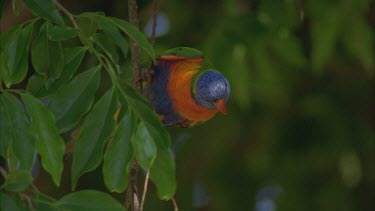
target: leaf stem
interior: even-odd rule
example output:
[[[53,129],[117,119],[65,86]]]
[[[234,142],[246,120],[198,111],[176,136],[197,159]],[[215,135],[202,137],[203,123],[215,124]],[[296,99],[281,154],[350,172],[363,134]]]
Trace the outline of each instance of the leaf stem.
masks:
[[[178,207],[177,203],[174,197],[171,199],[174,207],[174,211],[178,211],[179,210]]]
[[[147,192],[149,179],[150,174],[150,170],[147,170],[146,177],[145,175],[144,187],[142,195],[140,207],[140,211],[143,211],[144,206],[145,198]]]
[[[78,30],[79,30],[79,27],[76,21],[75,20],[74,15],[72,14],[64,7],[56,0],[53,0],[53,2],[59,10],[61,10],[70,20],[73,25],[74,28]]]

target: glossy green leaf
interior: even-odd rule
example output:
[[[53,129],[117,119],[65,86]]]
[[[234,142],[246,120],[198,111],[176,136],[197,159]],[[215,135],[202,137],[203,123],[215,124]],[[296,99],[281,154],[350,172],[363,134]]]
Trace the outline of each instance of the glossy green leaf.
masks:
[[[44,84],[44,80],[42,76],[36,73],[32,74],[28,80],[27,87],[26,85],[26,90],[34,95],[34,96],[39,97],[42,89],[45,88]]]
[[[30,39],[32,34],[33,26],[34,22],[30,22],[32,23],[28,24],[23,28],[19,27],[15,30],[9,35],[8,39],[5,39],[5,43],[6,42],[4,51],[1,54],[1,62],[2,60],[1,66],[3,74],[2,73],[3,80],[6,86],[9,87],[13,84],[19,83],[25,78],[28,68],[28,48]]]
[[[100,78],[100,66],[96,66],[78,75],[70,82],[64,85],[59,89],[52,96],[47,99],[51,100],[47,107],[53,112],[56,119],[57,125],[61,133],[69,130],[73,128],[79,121],[81,117],[89,111],[93,103],[95,94],[99,86]]]
[[[90,37],[92,35],[97,31],[99,26],[93,18],[91,14],[92,13],[83,13],[77,17],[77,24],[78,24],[83,35],[84,36],[86,37]],[[94,14],[96,15],[95,12]]]
[[[64,48],[64,62],[65,62],[62,76],[56,81],[57,84],[60,80],[63,82],[65,82],[71,79],[81,63],[84,56],[87,50],[87,48],[85,47],[74,47],[70,48]]]
[[[121,34],[115,23],[110,19],[106,17],[102,16],[95,16],[95,19],[102,29],[107,37],[109,37],[112,41],[114,43],[120,48],[125,58],[127,56],[128,46],[129,48],[128,43],[125,39]]]
[[[5,179],[4,188],[9,191],[18,192],[24,191],[32,182],[32,177],[30,171],[24,170],[16,170],[18,171],[10,172]]]
[[[32,63],[37,73],[48,79],[46,80],[47,89],[55,80],[59,78],[63,70],[64,62],[64,57],[62,47],[60,42],[50,41],[47,36],[49,29],[49,25],[46,21],[42,26],[38,35],[35,39],[33,43],[31,51],[31,55]]]
[[[121,82],[121,88],[120,92],[123,96],[132,110],[137,116],[139,118],[145,122],[151,133],[153,138],[155,139],[155,143],[159,146],[165,149],[169,148],[170,142],[170,137],[168,132],[162,124],[160,119],[154,110],[149,104],[146,100],[143,95],[142,95],[133,88],[125,82]]]
[[[26,106],[27,110],[31,120],[31,127],[34,133],[36,139],[35,146],[37,150],[41,157],[41,162],[44,169],[49,172],[55,184],[59,187],[61,175],[63,168],[63,158],[65,147],[63,139],[61,137],[55,124],[55,120],[53,114],[37,99],[30,95],[26,94],[21,94],[22,99]]]
[[[99,45],[100,49],[110,58],[112,62],[117,64],[119,60],[119,57],[114,44],[109,38],[109,37],[105,35],[100,33],[96,33],[91,37],[90,38],[95,44]]]
[[[0,192],[0,210],[7,211],[18,211],[20,210],[15,199],[12,197],[2,192]]]
[[[82,47],[74,47],[72,48],[64,48],[64,62],[65,62],[62,74],[49,88],[48,91],[44,85],[43,78],[37,74],[33,74],[29,79],[26,89],[32,93],[36,96],[41,97],[54,93],[63,85],[67,83],[73,76],[76,71],[80,65],[85,54],[88,48]]]
[[[6,103],[5,102],[5,97],[3,93],[1,93],[0,96],[0,145],[0,155],[4,157],[4,158],[8,158],[8,149],[12,142],[12,135],[11,130],[12,132],[11,126],[12,128],[11,121],[11,116],[9,110]]]
[[[113,130],[115,126],[115,122],[113,117],[116,111],[117,102],[115,94],[114,89],[110,89],[104,96],[100,98],[91,111],[87,116],[83,123],[81,131],[75,143],[73,154],[72,175],[72,186],[74,190],[78,180],[81,175],[94,169],[99,165],[102,160],[102,156],[103,152],[104,144],[106,140],[109,136]]]
[[[146,127],[145,123],[141,121],[136,131],[131,140],[134,150],[134,154],[140,166],[145,169],[149,169],[152,165],[156,156],[157,152],[157,147],[151,133],[147,127]]]
[[[176,184],[175,167],[175,163],[174,158],[170,152],[161,148],[158,148],[158,152],[155,160],[153,165],[150,170],[150,177],[153,182],[156,186],[157,188],[157,192],[160,199],[167,200],[171,199],[174,195],[176,191]]]
[[[111,19],[116,23],[120,30],[124,31],[129,37],[137,42],[139,46],[145,50],[151,57],[154,61],[156,57],[155,52],[152,46],[147,39],[143,33],[139,31],[136,27],[125,21],[120,19],[114,18]]]
[[[61,16],[56,8],[53,3],[52,0],[23,0],[24,4],[35,14],[53,22],[57,24],[63,25],[64,23],[62,16]]]
[[[61,198],[61,199],[54,203],[54,206],[61,209],[73,211],[86,211],[97,210],[123,211],[125,210],[121,204],[116,200],[106,193],[93,190],[84,190],[72,193],[71,193]]]
[[[104,181],[107,187],[111,191],[120,193],[125,190],[128,184],[129,178],[129,169],[131,161],[133,157],[133,150],[130,141],[136,126],[136,121],[132,113],[129,109],[124,117],[120,121],[119,125],[117,126],[116,133],[113,139],[109,144],[107,149],[104,155],[102,172],[103,170]]]
[[[33,163],[33,159],[35,151],[34,146],[34,138],[30,129],[30,122],[24,109],[20,101],[14,96],[7,93],[4,93],[2,97],[2,101],[6,106],[7,110],[10,117],[9,122],[11,126],[9,129],[11,134],[12,142],[12,148],[14,156],[19,160],[19,164],[18,168],[30,171]]]
[[[52,27],[51,25],[48,31],[48,38],[53,41],[61,41],[69,39],[74,37],[78,35],[78,31],[75,29],[71,27],[67,26],[53,25]]]

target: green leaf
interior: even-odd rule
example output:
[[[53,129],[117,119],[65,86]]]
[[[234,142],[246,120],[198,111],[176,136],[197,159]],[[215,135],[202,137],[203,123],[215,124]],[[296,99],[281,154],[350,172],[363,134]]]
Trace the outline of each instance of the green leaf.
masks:
[[[12,211],[16,211],[20,210],[15,199],[2,192],[0,192],[0,210],[7,211],[7,210]]]
[[[363,15],[352,15],[347,17],[346,21],[347,25],[345,33],[343,33],[344,43],[350,54],[357,58],[362,64],[364,68],[370,75],[374,75],[375,60],[374,45],[375,41],[374,36],[374,31],[372,27],[368,24],[366,19],[361,16]]]
[[[84,13],[78,16],[76,21],[79,26],[82,33],[84,37],[89,37],[95,33],[98,29],[99,26],[93,18],[93,15],[97,15],[94,13],[95,14],[88,13]]]
[[[4,188],[9,191],[18,192],[24,191],[32,182],[32,179],[31,172],[26,170],[18,170],[8,174],[5,179]]]
[[[61,133],[69,130],[73,128],[79,121],[81,117],[89,111],[93,103],[95,94],[99,86],[100,78],[100,66],[96,66],[76,76],[73,80],[56,91],[56,93],[49,98],[50,102],[47,107],[53,112],[56,119],[57,125]]]
[[[71,79],[81,63],[84,56],[88,48],[84,47],[73,47],[71,48],[64,48],[64,62],[65,62],[62,76],[55,82],[57,83],[61,81],[62,82],[66,82]]]
[[[53,41],[61,41],[69,39],[74,37],[78,35],[78,31],[75,29],[71,27],[66,26],[54,25],[52,26],[51,26],[48,32],[48,38]]]
[[[18,16],[19,14],[19,5],[18,0],[12,0],[12,8],[15,15]]]
[[[57,208],[53,206],[56,201],[55,199],[51,197],[40,192],[32,192],[31,199],[32,197],[33,207],[36,209],[34,210],[43,211],[58,211],[58,209]]]
[[[8,36],[10,37],[4,41],[8,43],[4,45],[5,48],[1,55],[1,66],[3,70],[3,80],[6,86],[9,87],[14,84],[21,82],[25,78],[28,68],[28,48],[30,39],[32,34],[33,26],[33,22],[29,23],[24,28],[18,27]]]
[[[110,58],[113,63],[117,64],[119,59],[119,57],[114,44],[108,37],[103,34],[99,33],[97,33],[90,37],[90,41],[91,40],[98,45],[105,54]]]
[[[128,184],[129,178],[129,169],[131,161],[133,157],[133,152],[130,141],[136,126],[136,121],[132,113],[129,109],[125,116],[121,119],[116,131],[114,138],[109,144],[107,149],[104,155],[103,167],[102,169],[104,177],[104,181],[106,185],[110,191],[119,193],[123,192],[126,188]]]
[[[0,155],[4,157],[4,158],[8,158],[8,149],[12,142],[13,137],[11,136],[14,135],[10,132],[12,131],[11,126],[12,128],[11,122],[11,118],[10,114],[9,109],[5,103],[4,94],[0,94]]]
[[[77,192],[71,193],[65,196],[59,200],[54,204],[57,208],[69,210],[74,211],[85,211],[98,210],[124,211],[125,209],[119,202],[106,193],[93,190],[83,190]]]
[[[102,156],[103,152],[104,144],[106,140],[114,129],[115,122],[113,117],[116,111],[116,107],[117,103],[115,93],[113,87],[95,104],[91,112],[87,116],[83,123],[81,131],[75,143],[73,154],[72,175],[72,186],[74,190],[78,180],[81,175],[94,169],[99,165],[102,160]]]
[[[38,35],[35,39],[33,43],[31,51],[31,55],[32,63],[37,73],[47,78],[46,84],[48,88],[55,80],[59,78],[63,70],[64,62],[64,57],[62,47],[60,42],[50,41],[47,36],[49,29],[49,25],[46,21],[42,26]]]
[[[163,125],[160,119],[157,115],[155,111],[149,104],[143,95],[142,95],[133,88],[126,83],[122,81],[121,86],[120,92],[123,96],[134,113],[142,120],[146,123],[149,130],[154,138],[157,145],[165,149],[169,148],[170,142],[170,137],[168,132]]]
[[[34,137],[32,136],[32,132],[30,128],[30,122],[24,109],[20,101],[14,96],[4,92],[2,100],[7,108],[10,117],[9,122],[11,126],[9,129],[12,136],[12,148],[14,156],[19,160],[19,168],[30,171],[33,164],[33,159],[35,151],[34,146]]]
[[[120,48],[125,58],[127,55],[128,47],[128,43],[125,39],[121,34],[117,27],[117,25],[109,18],[102,16],[95,16],[95,19],[100,26],[103,30],[106,36],[110,38],[112,41],[114,43]]]
[[[183,57],[190,58],[202,57],[203,55],[204,54],[200,51],[196,49],[188,47],[178,47],[176,48],[170,49],[164,52],[162,55],[171,55]]]
[[[31,75],[28,81],[26,88],[26,90],[34,95],[34,96],[39,97],[40,97],[41,90],[44,88],[45,91],[45,89],[43,77],[36,73],[35,73]]]
[[[48,91],[44,85],[43,78],[37,74],[33,74],[30,78],[27,85],[26,89],[38,97],[43,97],[50,94],[54,93],[63,85],[67,83],[71,79],[81,63],[84,56],[87,50],[87,47],[75,47],[71,48],[64,48],[64,60],[65,64],[61,76],[50,86]]]
[[[124,31],[129,37],[137,42],[139,46],[145,50],[151,57],[154,61],[156,57],[155,52],[152,46],[148,41],[144,34],[139,31],[136,27],[129,23],[123,20],[115,18],[112,18],[112,20],[116,23],[120,30]]]
[[[157,147],[153,138],[149,130],[143,121],[141,121],[136,131],[131,140],[134,149],[134,153],[139,165],[143,168],[145,169],[149,169],[152,165],[156,156],[157,152]]]
[[[330,2],[320,1],[317,3],[314,1],[309,1],[308,9],[311,16],[311,28],[312,50],[312,68],[317,72],[321,72],[324,65],[334,52],[343,22],[343,17],[345,17],[340,10],[341,8],[334,5]]]
[[[52,2],[54,0],[23,0],[24,4],[36,15],[51,21],[55,23],[60,25],[64,25],[64,23],[63,19]]]
[[[176,191],[176,185],[175,166],[175,162],[173,157],[171,153],[167,150],[161,149],[163,148],[158,148],[158,152],[155,160],[153,165],[150,170],[150,177],[154,184],[155,184],[157,188],[157,192],[160,199],[167,200],[171,199],[174,195]]]
[[[63,158],[65,147],[63,139],[59,136],[58,130],[55,124],[55,120],[53,114],[37,99],[30,95],[20,93],[21,97],[27,108],[27,111],[31,119],[31,127],[34,133],[36,139],[35,146],[37,150],[41,157],[41,162],[43,167],[46,171],[50,173],[55,184],[59,187],[61,175],[63,168]]]

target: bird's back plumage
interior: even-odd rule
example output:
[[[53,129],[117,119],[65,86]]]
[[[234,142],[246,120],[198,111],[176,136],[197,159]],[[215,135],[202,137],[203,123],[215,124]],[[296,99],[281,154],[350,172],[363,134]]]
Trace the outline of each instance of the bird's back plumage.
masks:
[[[192,94],[192,81],[195,74],[197,74],[200,70],[203,59],[202,57],[192,58],[187,58],[175,56],[164,56],[159,59],[157,64],[153,66],[154,73],[154,77],[151,84],[150,101],[166,125],[190,126],[200,122],[206,121],[217,113],[217,110],[211,110],[198,105]]]

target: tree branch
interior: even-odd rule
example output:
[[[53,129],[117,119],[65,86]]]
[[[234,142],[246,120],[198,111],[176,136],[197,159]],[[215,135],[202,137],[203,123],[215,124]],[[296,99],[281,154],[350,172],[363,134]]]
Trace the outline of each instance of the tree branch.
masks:
[[[131,43],[132,64],[133,78],[133,83],[135,87],[138,91],[142,93],[142,82],[141,78],[140,57],[140,49],[136,42],[132,38]],[[138,28],[139,26],[137,7],[137,5],[136,0],[128,0],[129,17],[129,21],[130,23]]]
[[[139,203],[138,196],[137,183],[138,165],[135,159],[131,161],[131,166],[129,172],[130,179],[128,188],[126,192],[125,204],[124,205],[129,211],[132,206],[134,211],[139,211]]]

